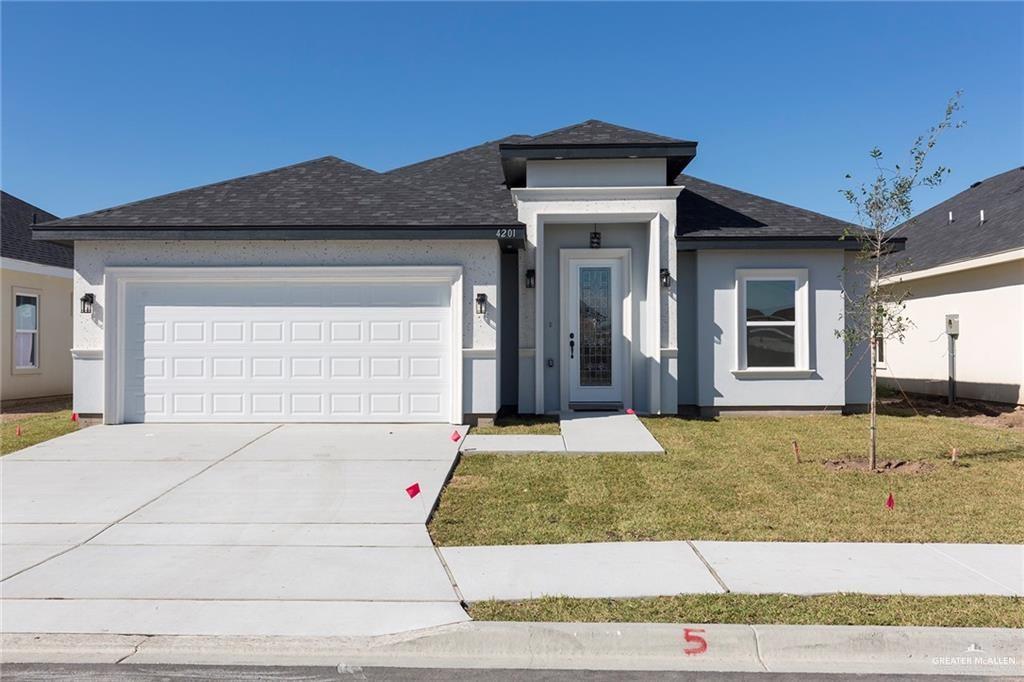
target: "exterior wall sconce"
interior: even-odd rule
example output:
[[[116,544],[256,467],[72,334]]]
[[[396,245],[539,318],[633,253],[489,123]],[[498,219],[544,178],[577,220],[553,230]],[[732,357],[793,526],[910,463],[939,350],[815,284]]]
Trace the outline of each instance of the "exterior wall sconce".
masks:
[[[93,293],[86,293],[80,298],[81,308],[81,313],[86,314],[91,314],[93,309],[93,305],[95,300],[95,297]]]
[[[670,272],[668,268],[660,268],[660,278],[661,286],[668,289],[671,285],[671,277]]]
[[[601,248],[601,233],[598,231],[594,231],[590,233],[590,248]]]
[[[535,269],[527,269],[525,275],[525,287],[528,289],[533,289],[535,286]]]
[[[487,295],[484,293],[478,293],[475,298],[476,306],[476,310],[477,314],[482,315],[486,313]]]

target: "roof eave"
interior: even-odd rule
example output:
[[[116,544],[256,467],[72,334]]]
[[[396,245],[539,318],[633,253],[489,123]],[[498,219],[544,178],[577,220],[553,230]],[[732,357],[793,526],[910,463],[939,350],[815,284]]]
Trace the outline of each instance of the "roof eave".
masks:
[[[520,187],[526,184],[526,163],[531,160],[587,160],[663,158],[667,159],[666,184],[671,184],[696,155],[697,142],[689,141],[674,142],[642,143],[594,143],[566,145],[562,144],[510,143],[499,144],[499,152],[507,187]]]

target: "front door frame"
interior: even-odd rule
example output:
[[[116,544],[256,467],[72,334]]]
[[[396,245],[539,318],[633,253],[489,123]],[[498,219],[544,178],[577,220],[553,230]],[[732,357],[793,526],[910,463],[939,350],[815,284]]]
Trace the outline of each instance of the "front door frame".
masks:
[[[570,382],[567,339],[569,331],[569,317],[578,309],[570,299],[570,261],[585,260],[620,260],[622,300],[621,325],[622,340],[620,356],[623,367],[622,377],[621,398],[624,409],[630,409],[633,405],[632,363],[632,313],[633,307],[631,269],[632,252],[631,248],[603,248],[599,249],[561,248],[559,252],[559,295],[560,299],[559,352],[560,380],[560,410],[569,411],[570,395]]]

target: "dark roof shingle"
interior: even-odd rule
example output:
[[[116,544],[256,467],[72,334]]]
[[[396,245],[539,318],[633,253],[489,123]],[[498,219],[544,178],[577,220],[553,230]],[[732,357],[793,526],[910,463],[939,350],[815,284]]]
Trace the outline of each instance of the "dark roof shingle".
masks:
[[[674,183],[684,186],[677,203],[677,235],[683,239],[724,238],[837,238],[857,228],[853,224],[825,215],[703,180],[690,175],[680,174]]]
[[[616,125],[594,119],[564,127],[541,134],[522,141],[527,144],[564,145],[613,144],[634,145],[670,143],[687,143],[688,141]]]
[[[1024,248],[1024,167],[1018,167],[974,184],[969,188],[925,211],[895,229],[894,236],[907,238],[906,252],[907,264],[903,270],[919,270],[1016,249]],[[981,223],[979,213],[985,211],[985,222]],[[948,222],[950,211],[953,215],[953,223]]]
[[[256,174],[181,191],[61,220],[47,227],[293,227],[361,227],[365,226],[490,225],[493,217],[477,205],[460,201],[453,193],[411,185],[332,156],[329,156]]]
[[[41,264],[67,268],[73,268],[73,250],[68,247],[45,241],[33,241],[32,236],[33,219],[38,223],[58,219],[55,215],[0,190],[0,255],[7,258]]]
[[[593,120],[533,136],[513,135],[379,174],[331,156],[270,171],[152,198],[51,223],[48,227],[122,227],[126,228],[169,227],[263,227],[508,226],[518,224],[517,212],[504,180],[499,145],[531,144],[552,145],[693,143]],[[849,225],[842,221],[681,174],[674,182],[687,186],[680,195],[679,232],[683,238],[784,237],[838,237]]]

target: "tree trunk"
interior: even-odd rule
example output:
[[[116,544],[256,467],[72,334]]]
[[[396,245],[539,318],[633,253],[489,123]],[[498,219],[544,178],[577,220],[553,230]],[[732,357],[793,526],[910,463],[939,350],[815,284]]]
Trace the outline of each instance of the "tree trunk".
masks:
[[[870,344],[870,428],[869,463],[869,470],[874,471],[877,466],[877,365],[876,361],[877,347],[877,337],[872,337]]]

